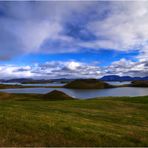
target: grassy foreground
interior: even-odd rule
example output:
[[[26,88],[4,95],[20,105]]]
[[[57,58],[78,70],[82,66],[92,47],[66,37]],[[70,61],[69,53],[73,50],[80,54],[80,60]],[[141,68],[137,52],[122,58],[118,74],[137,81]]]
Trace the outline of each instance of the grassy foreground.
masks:
[[[6,94],[0,94],[0,146],[148,146],[148,97],[120,98],[92,99],[94,100],[75,100],[53,101],[42,101],[42,95],[24,95],[20,94],[16,95]]]

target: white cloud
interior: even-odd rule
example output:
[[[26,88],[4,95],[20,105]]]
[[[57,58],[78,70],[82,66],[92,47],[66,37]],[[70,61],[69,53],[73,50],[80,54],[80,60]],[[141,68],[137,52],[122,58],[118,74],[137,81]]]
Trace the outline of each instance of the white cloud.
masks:
[[[124,51],[127,51],[136,49],[140,47],[139,51],[143,51],[145,44],[148,44],[148,15],[148,3],[147,1],[143,1],[137,2],[139,1],[135,1],[129,2],[131,1],[125,2],[122,1],[118,2],[111,2],[110,7],[110,11],[109,16],[102,20],[96,20],[89,23],[87,27],[92,32],[97,36],[97,40],[93,42],[86,42],[81,43],[82,45],[83,46],[95,48],[95,49],[100,48],[106,48]]]
[[[127,76],[131,76],[135,77],[136,76],[143,77],[148,76],[148,61],[145,61],[133,62],[129,60],[123,59],[120,60],[115,62],[114,62],[110,65],[107,67],[105,67],[105,71],[106,75],[116,75]]]
[[[96,78],[101,76],[101,69],[97,65],[91,64],[89,65],[85,63],[73,61],[64,61],[66,62],[58,61],[50,61],[52,62],[47,62],[43,64],[37,64],[30,66],[18,66],[10,65],[0,66],[0,79],[5,78],[5,79],[12,78],[34,78],[38,79],[41,78],[45,79],[60,78],[84,78],[89,78],[96,77]]]
[[[142,62],[143,61],[148,61],[148,45],[146,45],[142,47],[142,50],[140,50],[140,53],[137,57],[137,59],[140,59],[138,60]]]
[[[68,62],[66,66],[68,67],[66,68],[69,68],[71,70],[76,70],[80,65],[80,63],[72,61],[73,62]]]
[[[33,75],[30,70],[31,70],[31,67],[29,66],[21,66],[7,65],[3,65],[5,66],[0,66],[0,77],[1,79],[5,79],[6,77],[6,79],[11,78],[18,78],[22,77],[22,76],[27,78],[28,77],[32,77]]]
[[[41,64],[35,64],[31,66],[22,66],[8,65],[0,66],[0,79],[21,78],[25,78],[44,79],[63,78],[99,78],[105,75],[111,75],[130,76],[138,76],[143,77],[148,75],[148,61],[133,62],[129,60],[123,59],[114,62],[108,66],[103,67],[99,67],[98,65],[92,63],[88,64],[76,61],[64,61],[66,62],[60,61],[54,61],[48,62]]]

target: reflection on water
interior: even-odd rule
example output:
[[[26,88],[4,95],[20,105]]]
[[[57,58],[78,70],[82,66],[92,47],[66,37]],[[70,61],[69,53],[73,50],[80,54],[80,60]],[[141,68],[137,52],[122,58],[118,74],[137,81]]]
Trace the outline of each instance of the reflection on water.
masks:
[[[144,96],[148,95],[148,88],[142,88],[126,87],[120,87],[122,88],[118,88],[102,89],[85,90],[83,89],[72,89],[60,88],[56,88],[57,91],[58,90],[62,91],[71,96],[77,98],[83,99],[99,97],[116,96]],[[55,88],[19,88],[15,89],[0,89],[0,92],[17,93],[31,93],[44,94],[50,92],[50,91],[55,90]]]

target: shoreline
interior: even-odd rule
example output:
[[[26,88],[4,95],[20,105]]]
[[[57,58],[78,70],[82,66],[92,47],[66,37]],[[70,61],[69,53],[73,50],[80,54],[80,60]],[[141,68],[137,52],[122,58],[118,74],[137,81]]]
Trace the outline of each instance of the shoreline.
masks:
[[[42,101],[42,98],[43,100],[45,94],[28,93],[12,93],[0,92],[0,101],[4,99],[9,100],[14,99],[14,100],[18,97],[24,97],[29,98],[31,97],[33,99]],[[114,100],[115,98],[115,100],[117,99],[121,100],[119,99],[127,98],[128,100],[128,98],[132,99],[137,98],[143,98],[148,97],[148,95],[143,95],[145,96],[106,96],[100,97],[102,96],[98,97],[88,98],[84,99],[78,98],[73,98],[73,100],[85,101],[90,100],[106,100],[110,99],[108,100],[112,99]],[[56,102],[56,97],[55,100]],[[19,100],[18,98],[17,100]],[[49,100],[50,102],[50,99]]]

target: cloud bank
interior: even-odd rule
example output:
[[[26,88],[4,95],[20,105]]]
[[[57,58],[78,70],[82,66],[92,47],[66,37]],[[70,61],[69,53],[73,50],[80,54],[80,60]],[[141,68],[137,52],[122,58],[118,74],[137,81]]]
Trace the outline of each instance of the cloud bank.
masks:
[[[98,65],[94,64],[88,64],[80,62],[72,61],[63,62],[61,61],[56,61],[48,62],[41,64],[35,64],[31,66],[20,66],[8,65],[0,66],[0,73],[1,79],[18,78],[22,78],[22,77],[26,78],[43,79],[65,78],[99,78],[105,75],[118,75],[122,76],[126,75],[133,76],[139,76],[141,77],[148,76],[148,61],[146,62],[143,61],[139,62],[133,62],[129,60],[123,59],[119,61],[113,62],[111,65],[103,67],[99,67]]]

